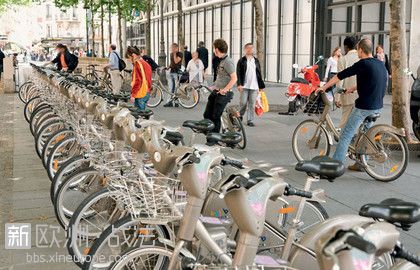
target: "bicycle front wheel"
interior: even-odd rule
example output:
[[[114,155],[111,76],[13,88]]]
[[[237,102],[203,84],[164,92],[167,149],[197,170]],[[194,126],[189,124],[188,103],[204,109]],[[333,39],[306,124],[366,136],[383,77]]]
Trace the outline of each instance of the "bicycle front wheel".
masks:
[[[302,122],[297,126],[293,134],[292,141],[292,146],[294,154],[298,161],[310,160],[316,156],[320,156],[329,155],[330,150],[330,146],[327,131],[318,122],[312,119],[310,119]]]
[[[156,107],[161,103],[163,99],[162,95],[162,91],[159,87],[154,84],[153,83],[150,93],[150,97],[147,103],[147,106],[151,108],[155,108]]]
[[[194,108],[199,102],[200,98],[200,94],[199,92],[196,88],[187,85],[182,89],[178,89],[179,94],[180,92],[179,101],[180,105],[185,108],[188,109]]]
[[[144,247],[136,248],[132,249],[121,255],[119,259],[113,263],[109,269],[112,270],[133,269],[156,270],[161,270],[168,269],[171,256],[173,251],[165,247],[155,246],[150,246],[148,247]],[[178,265],[175,269],[180,269],[181,263],[181,253],[178,259]]]
[[[408,163],[409,155],[409,151],[408,146],[404,138],[392,132],[383,130],[374,135],[374,139],[373,143],[376,149],[376,153],[371,155],[362,155],[361,160],[367,173],[376,180],[385,182],[389,182],[398,179],[405,171]]]
[[[242,122],[238,117],[234,116],[232,118],[232,125],[234,130],[233,131],[241,134],[242,138],[241,142],[237,145],[237,148],[241,149],[245,149],[247,145],[247,139],[245,129]]]

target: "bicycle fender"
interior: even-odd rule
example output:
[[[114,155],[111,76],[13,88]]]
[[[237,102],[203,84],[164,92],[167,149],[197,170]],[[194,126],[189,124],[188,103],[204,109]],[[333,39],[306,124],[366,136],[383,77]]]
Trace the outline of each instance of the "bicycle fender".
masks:
[[[375,140],[375,136],[379,133],[377,132],[386,131],[402,137],[405,137],[405,133],[403,128],[398,128],[385,124],[377,124],[372,127],[367,131],[366,136],[362,136],[356,147],[356,153],[363,154],[372,154],[376,153],[376,149],[373,148],[372,144]]]
[[[170,247],[173,250],[175,247],[175,243],[172,241],[168,239],[159,237],[157,240],[160,243],[166,247]],[[195,262],[196,258],[190,251],[183,247],[180,252],[183,256],[193,259]]]

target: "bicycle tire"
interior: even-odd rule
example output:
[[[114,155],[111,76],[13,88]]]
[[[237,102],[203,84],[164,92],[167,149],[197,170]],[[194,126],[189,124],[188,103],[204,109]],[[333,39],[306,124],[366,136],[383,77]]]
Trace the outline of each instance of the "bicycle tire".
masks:
[[[183,108],[187,109],[191,109],[197,106],[197,105],[200,101],[200,93],[197,88],[196,90],[194,87],[191,87],[195,93],[196,95],[196,99],[192,105],[188,105],[183,103],[183,99],[182,98],[178,98],[179,103]]]
[[[65,143],[77,143],[76,138],[72,137],[69,137],[59,142],[54,146],[49,155],[48,158],[46,166],[46,170],[48,175],[50,179],[53,179],[55,174],[60,168],[62,164],[69,160],[73,157],[78,155],[81,153],[75,153],[71,156],[70,156],[64,161],[58,161],[58,160],[54,158],[54,154],[61,146],[62,148]],[[56,172],[52,171],[53,169],[54,171],[54,163],[58,164],[56,165],[57,169]]]
[[[160,88],[160,87],[154,84],[153,83],[151,92],[150,96],[151,95],[147,103],[147,106],[150,108],[154,108],[160,105],[163,100],[163,92]],[[154,93],[152,93],[152,90],[153,92],[155,88],[156,89],[157,101],[154,103],[151,102]]]
[[[369,176],[378,181],[385,182],[390,182],[395,180],[399,178],[405,171],[407,167],[409,159],[409,150],[408,145],[406,141],[403,137],[388,131],[381,131],[382,135],[384,133],[388,133],[392,135],[398,142],[403,154],[404,162],[403,160],[402,166],[398,166],[399,170],[396,174],[392,174],[391,176],[382,176],[378,174],[369,166],[368,159],[367,155],[361,155],[361,160],[364,166],[365,166],[365,170]],[[398,165],[393,165],[395,166],[391,167],[390,171],[393,172],[392,169]],[[389,160],[389,156],[387,156],[388,161]]]
[[[65,199],[73,189],[75,186],[79,186],[81,182],[82,183],[86,182],[86,179],[95,183],[100,184],[98,178],[100,177],[99,172],[95,169],[91,167],[87,167],[76,171],[65,179],[60,186],[54,198],[54,211],[57,219],[62,228],[67,229],[69,221],[74,212],[83,200],[88,196],[94,192],[98,190],[98,188],[92,192],[80,192],[87,196],[81,199],[73,194],[70,196],[68,196],[72,198],[72,205],[74,209],[70,209],[69,205],[64,205]],[[92,178],[85,178],[91,176]]]
[[[413,132],[416,138],[420,141],[420,122],[414,122],[413,120],[412,129],[413,127]]]
[[[76,258],[75,262],[80,268],[82,265],[80,262],[84,260],[83,255],[80,251],[76,246],[79,239],[88,239],[89,243],[91,243],[100,236],[100,233],[95,236],[91,234],[88,228],[93,226],[95,228],[101,229],[103,231],[112,224],[93,224],[91,220],[89,220],[88,225],[92,225],[86,228],[87,235],[83,235],[77,234],[74,228],[78,228],[84,229],[81,224],[81,220],[85,218],[84,216],[86,211],[91,207],[99,202],[99,201],[107,198],[113,200],[112,194],[114,193],[107,188],[103,188],[87,197],[85,200],[83,200],[79,206],[73,214],[68,224],[68,227],[71,228],[71,234],[69,238],[68,236],[67,247],[68,251],[72,258]],[[120,220],[124,216],[119,216],[116,220]]]
[[[52,111],[50,106],[46,104],[47,105],[42,105],[40,106],[32,112],[29,122],[31,134],[33,135],[34,133],[35,126],[40,117],[41,117],[45,114],[44,113]]]
[[[26,98],[25,94],[26,96],[26,91],[28,90],[27,88],[31,86],[32,84],[33,86],[33,82],[32,81],[28,81],[24,83],[19,87],[19,89],[18,96],[20,100],[24,103],[28,102],[27,101]]]
[[[42,103],[40,96],[37,96],[32,98],[25,104],[24,109],[24,115],[25,119],[29,124],[30,117],[33,111],[37,108],[39,104],[36,104],[37,101],[39,101]]]
[[[53,122],[59,120],[57,121],[62,121],[62,119],[58,116],[54,114],[55,115],[51,115],[44,117],[42,121],[39,121],[39,125],[36,128],[34,133],[34,137],[35,141],[36,139],[39,135],[40,131],[46,126],[50,125]]]
[[[298,125],[295,129],[293,133],[292,140],[292,146],[293,152],[295,156],[298,161],[309,160],[316,156],[320,155],[324,155],[328,156],[330,152],[331,146],[329,142],[327,130],[322,126],[320,126],[321,130],[320,136],[321,134],[324,136],[325,140],[325,149],[321,149],[321,151],[316,154],[303,157],[299,150],[298,149],[298,141],[297,143],[298,137],[298,133],[303,133],[301,132],[300,131],[301,127],[309,123],[311,123],[317,126],[318,126],[318,122],[312,119],[307,119],[309,120],[305,120]],[[307,131],[306,129],[305,134]]]
[[[86,270],[97,269],[92,264],[93,258],[98,255],[98,251],[104,246],[108,245],[108,241],[111,237],[115,236],[115,232],[121,231],[122,229],[130,227],[137,225],[141,225],[143,224],[136,220],[130,215],[127,215],[110,226],[94,241],[86,256],[89,256],[90,260],[84,261],[82,269]],[[171,235],[167,226],[163,225],[155,225],[159,230],[162,234],[162,238],[170,239]],[[114,262],[109,262],[110,265]],[[106,267],[102,269],[107,269]]]
[[[238,117],[234,116],[232,116],[232,123],[233,125],[238,127],[238,131],[235,130],[235,132],[239,132],[241,134],[242,138],[241,142],[237,145],[237,148],[242,149],[242,150],[246,148],[247,144],[247,139],[246,135],[245,128],[242,122]]]
[[[164,270],[168,269],[170,260],[174,251],[165,246],[158,246],[147,246],[139,248],[133,248],[123,253],[119,258],[119,260],[114,261],[109,268],[109,270],[117,270],[130,269],[133,265],[129,263],[140,256],[145,254],[158,255],[160,261],[156,264],[152,264],[148,263],[148,266],[153,266],[153,269],[160,270]],[[178,257],[179,262],[176,269],[181,269],[182,260],[184,256],[180,253]],[[144,261],[143,259],[140,261]]]
[[[81,168],[85,168],[89,166],[88,162],[85,159],[82,155],[78,155],[73,157],[66,162],[62,165],[54,176],[55,177],[51,180],[50,195],[51,202],[54,203],[54,201],[55,195],[59,187],[64,180],[65,182],[65,178],[73,173],[77,170]]]
[[[73,131],[67,128],[63,128],[63,129],[57,131],[49,137],[49,138],[45,143],[44,147],[41,154],[41,159],[44,167],[46,168],[46,165],[48,160],[48,156],[50,151],[54,146],[58,142],[74,133]]]
[[[37,155],[42,159],[42,153],[44,149],[46,141],[48,141],[51,136],[58,130],[59,130],[64,127],[64,123],[60,120],[54,120],[48,123],[47,123],[40,129],[38,133],[35,137],[35,147]]]

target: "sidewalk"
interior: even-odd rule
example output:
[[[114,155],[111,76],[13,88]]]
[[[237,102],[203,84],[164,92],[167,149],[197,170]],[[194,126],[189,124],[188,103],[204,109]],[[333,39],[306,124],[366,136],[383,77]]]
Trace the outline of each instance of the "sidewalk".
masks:
[[[23,104],[15,94],[2,94],[0,98],[0,217],[1,221],[0,236],[0,270],[26,270],[41,269],[45,270],[68,269],[78,269],[74,263],[66,263],[62,255],[68,255],[67,250],[64,246],[65,233],[56,220],[53,208],[49,197],[50,181],[42,164],[35,151],[34,140],[29,130],[29,126],[23,115]],[[31,223],[31,250],[5,250],[5,223]],[[37,229],[42,227],[47,230],[45,241],[42,240],[41,231]],[[38,260],[44,260],[46,263],[33,263]]]

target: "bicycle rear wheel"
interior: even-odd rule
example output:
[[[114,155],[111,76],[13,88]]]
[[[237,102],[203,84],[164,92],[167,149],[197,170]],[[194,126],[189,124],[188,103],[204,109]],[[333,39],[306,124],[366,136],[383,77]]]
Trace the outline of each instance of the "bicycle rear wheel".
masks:
[[[162,91],[158,85],[153,84],[150,93],[150,97],[147,103],[147,106],[151,108],[154,108],[158,106],[162,101],[163,100]]]
[[[408,146],[404,138],[390,131],[383,130],[374,135],[374,145],[376,146],[377,152],[372,155],[362,155],[361,160],[367,173],[376,180],[385,182],[389,182],[398,179],[405,171],[408,163],[409,155],[409,151]]]
[[[237,148],[241,149],[245,149],[247,145],[247,139],[245,129],[241,120],[236,116],[231,116],[232,124],[234,130],[233,131],[241,134],[242,138],[241,142],[237,145]]]
[[[306,160],[310,160],[316,156],[320,156],[329,155],[331,145],[330,147],[327,132],[324,127],[320,126],[318,122],[312,119],[308,119],[300,123],[296,128],[293,134],[292,139],[292,144],[293,152],[295,156],[298,161]]]

